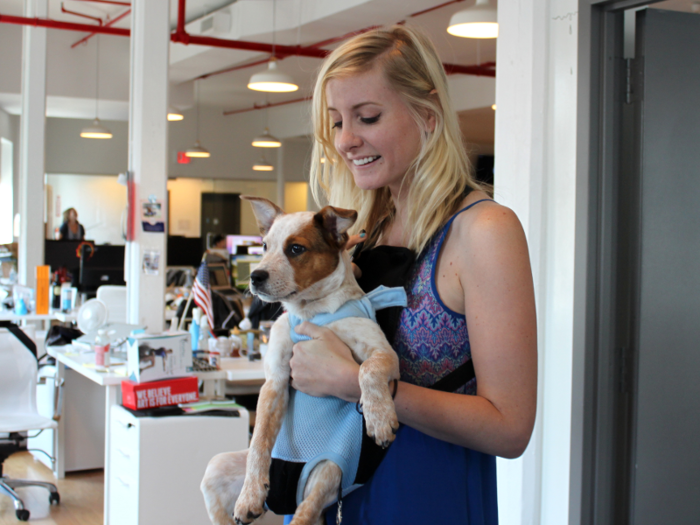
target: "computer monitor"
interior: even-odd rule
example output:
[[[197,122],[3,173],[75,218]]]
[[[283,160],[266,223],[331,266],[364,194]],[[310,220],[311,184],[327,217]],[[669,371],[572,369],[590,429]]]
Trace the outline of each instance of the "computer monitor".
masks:
[[[213,264],[207,266],[209,271],[210,286],[212,290],[227,288],[230,288],[231,286],[225,264]]]
[[[227,235],[227,250],[232,256],[239,254],[238,246],[244,246],[248,247],[245,253],[258,254],[262,255],[262,237],[253,235]]]

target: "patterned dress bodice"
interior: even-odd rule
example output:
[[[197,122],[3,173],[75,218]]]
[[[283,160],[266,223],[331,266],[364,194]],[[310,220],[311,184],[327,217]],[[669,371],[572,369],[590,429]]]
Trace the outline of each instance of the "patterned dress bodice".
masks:
[[[468,331],[465,316],[449,309],[442,301],[437,292],[435,281],[437,261],[446,236],[452,223],[452,219],[438,231],[419,257],[406,287],[408,299],[408,306],[402,310],[393,345],[400,358],[401,380],[424,387],[429,387],[471,359],[471,351]],[[472,395],[476,393],[476,377],[454,392]]]

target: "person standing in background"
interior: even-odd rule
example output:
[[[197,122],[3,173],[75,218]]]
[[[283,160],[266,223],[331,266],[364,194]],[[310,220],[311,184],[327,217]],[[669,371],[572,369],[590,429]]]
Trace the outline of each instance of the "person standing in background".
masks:
[[[84,240],[85,234],[85,229],[78,221],[78,213],[73,207],[66,209],[63,213],[63,223],[61,226],[59,231],[60,235],[59,240]]]

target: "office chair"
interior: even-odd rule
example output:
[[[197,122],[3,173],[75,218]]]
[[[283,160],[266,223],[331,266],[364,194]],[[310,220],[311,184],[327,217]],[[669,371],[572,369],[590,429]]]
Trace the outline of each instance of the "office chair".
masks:
[[[101,301],[107,306],[109,323],[126,323],[127,299],[126,286],[110,285],[102,285],[97,290],[96,298]]]
[[[6,321],[0,321],[0,492],[9,495],[13,500],[17,518],[21,521],[28,521],[30,514],[19,495],[13,490],[18,487],[37,486],[45,487],[50,491],[49,500],[50,504],[58,504],[61,500],[56,486],[49,482],[10,479],[2,474],[2,464],[12,454],[23,449],[22,442],[27,439],[23,434],[34,430],[55,429],[60,415],[60,393],[55,396],[56,404],[53,420],[42,416],[37,411],[36,397],[37,377],[38,369],[35,344],[15,325]]]

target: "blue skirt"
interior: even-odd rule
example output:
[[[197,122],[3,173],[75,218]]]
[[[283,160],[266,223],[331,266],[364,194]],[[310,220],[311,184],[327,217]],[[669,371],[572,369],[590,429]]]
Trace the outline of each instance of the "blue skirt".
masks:
[[[401,425],[394,443],[369,482],[343,498],[342,525],[424,525],[429,522],[443,525],[498,525],[495,457],[458,446],[433,438],[405,425]],[[336,504],[328,508],[326,516],[326,525],[335,525],[337,508]],[[292,517],[287,517],[284,523],[289,523]]]

